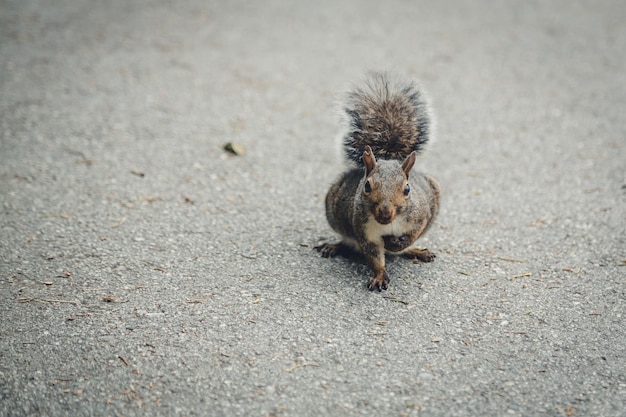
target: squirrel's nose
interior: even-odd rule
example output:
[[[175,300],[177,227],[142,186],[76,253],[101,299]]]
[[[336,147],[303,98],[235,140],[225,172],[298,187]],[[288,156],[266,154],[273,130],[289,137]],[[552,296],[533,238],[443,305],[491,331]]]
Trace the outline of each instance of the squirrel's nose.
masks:
[[[385,224],[389,224],[393,219],[393,211],[391,207],[387,206],[382,206],[379,210],[377,217],[376,215],[376,220],[380,223],[384,225]]]

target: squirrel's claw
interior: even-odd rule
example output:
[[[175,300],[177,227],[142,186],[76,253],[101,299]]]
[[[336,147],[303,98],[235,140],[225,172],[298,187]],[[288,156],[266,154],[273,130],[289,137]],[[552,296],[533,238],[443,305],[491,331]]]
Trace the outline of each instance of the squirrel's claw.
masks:
[[[313,248],[319,252],[320,252],[321,256],[325,258],[330,258],[334,257],[339,253],[341,244],[339,243],[335,244],[325,243],[324,244],[317,246]]]
[[[375,277],[371,278],[368,284],[368,290],[372,291],[377,290],[379,293],[383,290],[387,290],[390,280],[388,275],[386,271],[384,271],[376,275]]]
[[[435,261],[436,255],[427,249],[411,249],[403,254],[404,257],[411,260],[414,263],[426,263]]]

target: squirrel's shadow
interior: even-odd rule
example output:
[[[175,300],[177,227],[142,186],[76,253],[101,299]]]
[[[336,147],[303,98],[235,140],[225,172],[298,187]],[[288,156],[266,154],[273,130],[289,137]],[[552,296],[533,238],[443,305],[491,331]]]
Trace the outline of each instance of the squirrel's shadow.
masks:
[[[339,245],[336,249],[332,256],[323,256],[321,257],[330,259],[335,258],[342,258],[346,260],[348,265],[356,266],[352,278],[355,279],[367,278],[369,269],[367,265],[367,261],[364,255],[359,251],[347,245]],[[414,264],[419,264],[431,262],[435,259],[435,255],[426,249],[422,250],[429,255],[422,260],[412,257],[407,257],[401,254],[385,253],[385,261],[388,266],[394,265],[394,270],[401,269],[406,272],[409,271],[410,265],[402,266],[407,260]],[[316,251],[320,252],[320,249],[323,245],[313,247]],[[400,260],[401,264],[395,264]],[[401,271],[393,271],[397,273]],[[417,286],[421,288],[421,284]]]

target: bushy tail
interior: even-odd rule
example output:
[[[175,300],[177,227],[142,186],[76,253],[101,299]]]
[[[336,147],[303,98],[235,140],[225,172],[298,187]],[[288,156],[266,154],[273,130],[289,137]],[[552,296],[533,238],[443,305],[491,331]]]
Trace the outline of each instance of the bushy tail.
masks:
[[[363,85],[353,88],[347,95],[344,105],[344,110],[347,116],[348,130],[343,139],[344,150],[348,159],[362,165],[362,156],[367,144],[371,147],[376,158],[383,159],[404,160],[412,151],[420,152],[429,139],[431,127],[429,108],[423,93],[415,83],[392,78],[388,74],[380,72],[368,73]]]

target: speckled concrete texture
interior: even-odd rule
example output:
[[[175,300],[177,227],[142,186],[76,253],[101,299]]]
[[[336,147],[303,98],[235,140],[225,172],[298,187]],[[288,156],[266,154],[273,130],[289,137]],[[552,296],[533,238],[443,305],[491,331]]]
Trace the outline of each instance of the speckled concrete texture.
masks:
[[[323,1],[309,2],[267,1],[2,1],[0,11],[0,416],[14,416],[623,416],[626,409],[626,93],[626,4],[622,1]],[[437,118],[437,137],[415,165],[439,180],[444,188],[440,217],[421,243],[437,254],[435,263],[418,265],[397,258],[389,262],[390,289],[379,294],[366,291],[370,270],[360,259],[323,259],[311,248],[322,241],[337,239],[324,218],[323,199],[329,185],[343,168],[337,145],[337,96],[371,69],[389,69],[420,81],[431,98]],[[231,156],[221,149],[229,141],[245,148],[243,155]]]

